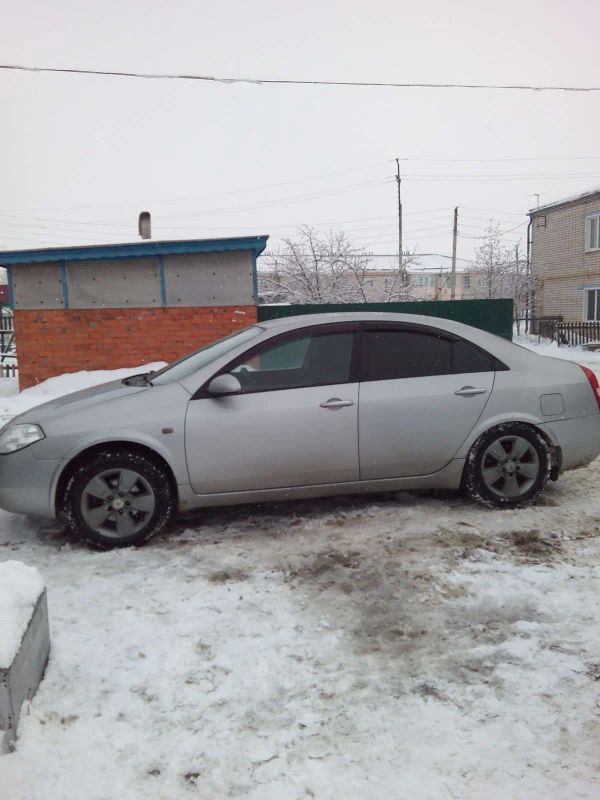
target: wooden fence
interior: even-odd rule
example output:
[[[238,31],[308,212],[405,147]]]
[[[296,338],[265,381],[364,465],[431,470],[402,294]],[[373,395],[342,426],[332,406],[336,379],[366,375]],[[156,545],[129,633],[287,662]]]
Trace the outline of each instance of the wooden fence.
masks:
[[[554,340],[556,335],[556,326],[564,321],[562,316],[543,316],[534,319],[532,322],[531,329],[532,333],[543,338],[549,338]]]
[[[557,341],[558,345],[569,345],[574,346],[592,343],[600,343],[600,321],[592,321],[588,322],[558,322],[553,325],[553,334],[550,338]]]
[[[5,378],[14,378],[18,377],[18,365],[15,363],[10,364],[6,363],[0,363],[0,377]]]
[[[12,313],[8,313],[0,307],[0,377],[18,377],[18,372],[17,359],[15,343],[13,317]]]

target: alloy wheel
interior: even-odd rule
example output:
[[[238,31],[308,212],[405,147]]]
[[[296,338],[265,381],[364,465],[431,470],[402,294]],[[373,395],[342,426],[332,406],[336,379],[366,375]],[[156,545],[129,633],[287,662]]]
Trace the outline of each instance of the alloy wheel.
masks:
[[[483,480],[488,489],[498,496],[512,499],[525,495],[531,488],[539,477],[540,469],[540,460],[533,444],[523,437],[516,435],[505,435],[497,438],[486,448],[481,464],[481,472]]]
[[[106,470],[95,475],[84,487],[81,497],[81,513],[86,524],[94,531],[107,537],[117,539],[130,537],[144,528],[153,515],[156,505],[156,498],[148,481],[136,471],[124,468]]]

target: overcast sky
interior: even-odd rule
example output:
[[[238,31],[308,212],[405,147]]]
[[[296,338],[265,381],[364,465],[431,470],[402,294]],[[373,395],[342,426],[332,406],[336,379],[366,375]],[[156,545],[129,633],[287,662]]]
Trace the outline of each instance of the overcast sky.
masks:
[[[452,207],[460,207],[459,258],[468,258],[491,217],[507,231],[525,221],[524,213],[540,194],[542,203],[600,184],[600,93],[579,93],[280,86],[166,81],[0,72],[1,121],[0,242],[1,249],[135,240],[138,210],[152,211],[154,238],[186,238],[269,233],[272,247],[303,223],[345,228],[355,242],[377,253],[394,253],[397,247],[395,157],[402,158],[405,247],[422,252],[451,253]],[[505,0],[500,4],[477,0],[399,2],[395,0],[330,0],[231,2],[132,0],[58,0],[40,2],[0,0],[0,46],[2,63],[259,78],[600,85],[600,4],[582,0]],[[505,234],[507,246],[526,239],[524,226]]]

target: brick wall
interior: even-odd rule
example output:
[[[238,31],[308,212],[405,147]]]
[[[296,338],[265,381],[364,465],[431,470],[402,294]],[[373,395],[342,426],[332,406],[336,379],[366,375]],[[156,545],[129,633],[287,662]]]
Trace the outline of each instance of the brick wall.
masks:
[[[588,214],[600,211],[600,197],[549,210],[533,217],[532,232],[532,271],[538,281],[536,291],[535,308],[537,316],[552,315],[563,315],[566,321],[580,321],[584,319],[584,291],[576,288],[586,284],[600,284],[600,251],[585,252],[585,219]]]
[[[55,375],[75,371],[133,367],[155,361],[172,361],[202,346],[256,322],[256,308],[252,306],[223,306],[219,307],[180,307],[125,309],[79,309],[14,310],[15,334],[19,357],[19,381],[21,390]]]

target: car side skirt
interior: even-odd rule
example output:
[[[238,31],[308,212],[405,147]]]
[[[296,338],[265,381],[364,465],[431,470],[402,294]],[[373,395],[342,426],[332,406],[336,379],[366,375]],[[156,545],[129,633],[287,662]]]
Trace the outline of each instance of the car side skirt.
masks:
[[[180,512],[202,507],[234,505],[241,504],[354,494],[425,489],[456,489],[460,488],[465,459],[454,459],[441,470],[428,475],[376,480],[313,485],[262,490],[207,494],[195,494],[189,484],[178,486]]]

